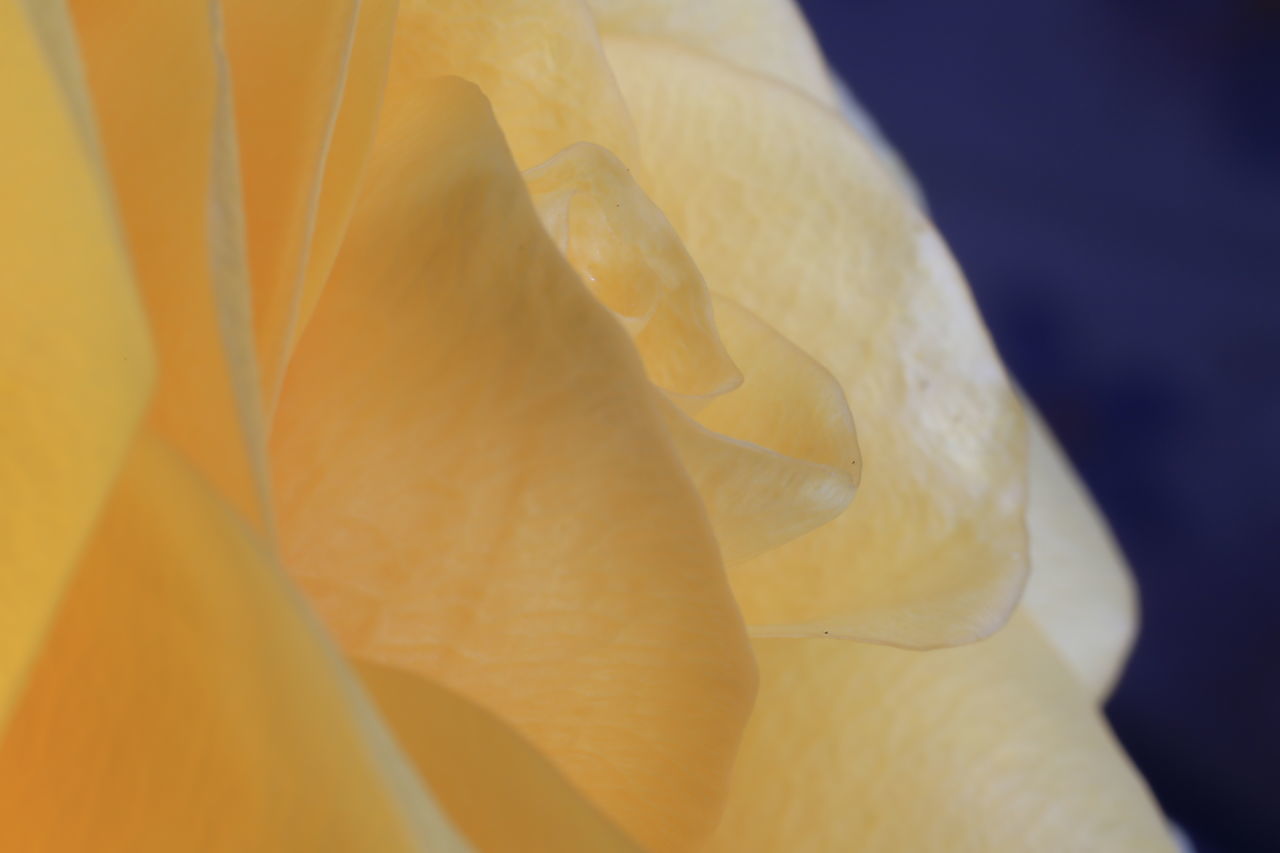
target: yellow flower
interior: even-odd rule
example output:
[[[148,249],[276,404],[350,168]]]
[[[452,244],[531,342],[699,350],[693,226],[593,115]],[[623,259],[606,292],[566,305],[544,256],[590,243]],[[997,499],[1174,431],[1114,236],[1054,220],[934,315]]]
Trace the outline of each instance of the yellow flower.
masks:
[[[15,0],[0,6],[0,478],[0,849],[17,851],[1136,850],[1168,847],[1157,812],[1096,710],[1131,639],[1128,581],[1102,527],[1042,426],[1032,428],[1029,512],[1022,414],[945,247],[879,157],[837,113],[835,90],[796,10],[778,0],[151,0]]]

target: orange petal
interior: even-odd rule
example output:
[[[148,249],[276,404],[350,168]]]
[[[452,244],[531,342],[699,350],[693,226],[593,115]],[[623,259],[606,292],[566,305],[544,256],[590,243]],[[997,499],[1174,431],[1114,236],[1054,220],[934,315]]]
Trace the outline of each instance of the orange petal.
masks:
[[[310,312],[332,264],[354,200],[358,179],[371,142],[389,60],[395,4],[392,0],[224,0],[227,50],[234,84],[236,123],[244,187],[248,250],[252,277],[256,350],[268,399],[274,396],[301,311]]]
[[[792,86],[829,106],[838,104],[838,96],[825,62],[803,15],[793,0],[702,0],[694,4],[686,0],[587,0],[604,35],[644,37],[670,42],[751,71],[767,75]]]
[[[178,446],[239,510],[261,526],[269,523],[261,420],[239,222],[239,197],[225,63],[218,53],[216,3],[144,3],[139,0],[73,0],[71,4],[92,100],[134,270],[150,321],[160,367],[157,390],[149,415],[150,426]]]
[[[654,174],[649,193],[676,227],[711,288],[741,302],[811,354],[837,377],[857,419],[865,463],[858,500],[837,520],[734,571],[735,590],[753,631],[781,635],[837,635],[921,648],[973,640],[1002,624],[1021,590],[1027,562],[1024,525],[1025,458],[1022,417],[962,279],[936,233],[916,212],[870,150],[838,116],[784,86],[678,49],[613,38],[607,46]]]
[[[562,251],[595,295],[621,319],[632,335],[650,379],[662,389],[680,396],[707,397],[722,393],[743,381],[718,336],[709,295],[700,273],[664,216],[636,184],[626,166],[606,149],[582,142],[566,149],[524,175],[547,229],[561,237]]]
[[[395,54],[398,71],[392,75],[387,96],[390,101],[414,96],[419,81],[438,75],[455,75],[475,83],[489,99],[518,164],[524,169],[543,162],[574,142],[588,141],[601,145],[636,167],[634,131],[603,54],[591,15],[580,0],[544,0],[535,4],[522,0],[401,0],[395,35]]]
[[[562,853],[569,850],[587,853],[639,853],[639,849],[620,830],[592,808],[547,759],[493,715],[455,693],[405,671],[368,663],[359,663],[358,672],[409,757],[415,760],[422,776],[456,825],[478,849],[491,853]]]
[[[415,778],[351,675],[324,639],[258,539],[186,462],[159,441],[144,438],[136,445],[56,622],[54,630],[0,745],[0,849],[17,851],[340,850],[403,851],[467,850]]]
[[[588,293],[546,236],[487,104],[475,87],[448,78],[417,83],[413,99],[388,99],[359,207],[326,292],[289,368],[271,444],[287,563],[350,653],[438,679],[510,721],[629,832],[654,848],[677,849],[709,831],[722,800],[724,779],[753,693],[753,671],[744,633],[701,507],[665,436],[638,360],[620,328]]]
[[[1078,851],[1126,853],[1174,850],[1153,800],[1106,727],[1094,703],[1026,617],[1016,614],[1008,626],[987,640],[967,647],[919,653],[863,644],[807,639],[756,640],[762,692],[734,771],[729,808],[709,849],[734,853],[851,850],[934,852],[964,851]]]
[[[1136,593],[1124,559],[1086,490],[1042,419],[1030,408],[1030,503],[1028,509],[1032,569],[1024,599],[1025,608],[1079,678],[1100,700],[1107,696],[1119,675],[1137,630]]]
[[[0,476],[5,504],[0,519],[0,726],[47,625],[144,409],[154,370],[144,318],[117,229],[95,140],[91,137],[83,90],[66,22],[56,5],[30,6],[11,3],[0,6],[0,113],[8,118],[0,144],[0,319]]]

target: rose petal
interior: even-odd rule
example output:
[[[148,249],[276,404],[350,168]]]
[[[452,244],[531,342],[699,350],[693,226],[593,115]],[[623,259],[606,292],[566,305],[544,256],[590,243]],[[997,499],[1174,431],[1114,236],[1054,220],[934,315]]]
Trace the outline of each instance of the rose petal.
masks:
[[[726,563],[733,565],[788,542],[837,516],[853,499],[855,483],[848,471],[795,458],[706,429],[673,404],[663,400],[667,423],[678,452],[704,503]]]
[[[137,283],[149,318],[160,370],[148,422],[155,431],[178,446],[240,511],[260,526],[270,523],[263,453],[264,438],[249,317],[249,297],[238,225],[240,217],[227,75],[217,47],[217,4],[157,3],[140,8],[136,0],[73,0],[71,7],[95,114]]]
[[[801,12],[791,0],[702,0],[694,4],[686,0],[588,0],[603,34],[661,39],[727,62],[744,69],[771,76],[800,90],[830,107],[838,104],[838,96],[815,40]]]
[[[597,297],[621,319],[632,334],[650,380],[673,395],[708,398],[737,386],[743,379],[719,340],[709,294],[699,271],[664,216],[636,184],[627,167],[611,153],[597,145],[582,142],[566,149],[524,175],[543,220],[553,234],[561,230],[562,252]]]
[[[389,60],[395,4],[392,0],[223,0],[227,50],[231,70],[253,294],[255,345],[267,399],[273,399],[298,325],[309,315],[331,267],[354,201],[359,176],[372,138]]]
[[[710,850],[738,852],[869,850],[951,853],[955,851],[1078,851],[1127,853],[1174,850],[1149,792],[1112,737],[1093,702],[1024,615],[1017,615],[992,638],[970,646],[922,653],[863,644],[814,640],[758,640],[754,642],[761,670],[761,695],[735,769],[728,810]]]
[[[924,648],[973,640],[1001,625],[1021,590],[1027,562],[1024,525],[1025,458],[1022,416],[961,278],[937,235],[910,205],[874,155],[839,117],[788,88],[688,52],[644,42],[613,39],[606,43],[654,174],[650,194],[675,226],[711,287],[741,302],[811,354],[838,378],[855,415],[866,465],[857,501],[841,516],[810,534],[734,570],[735,591],[754,632],[767,635],[835,635]]]
[[[455,824],[480,851],[523,853],[578,851],[585,853],[639,853],[639,848],[617,828],[591,807],[542,754],[514,733],[495,716],[457,694],[407,672],[370,663],[360,663],[357,670],[401,744]]]
[[[271,443],[287,563],[350,653],[438,679],[509,720],[642,844],[677,849],[710,830],[722,801],[724,780],[751,700],[753,671],[743,629],[700,505],[665,436],[638,360],[618,325],[591,297],[546,236],[488,106],[475,87],[450,78],[418,81],[413,98],[388,99],[361,201],[326,292],[290,366]]]
[[[855,487],[860,479],[861,459],[852,415],[838,380],[794,341],[788,340],[760,317],[725,296],[714,297],[716,319],[720,333],[736,363],[740,365],[746,377],[741,386],[712,400],[696,414],[698,421],[707,428],[772,449],[776,452],[837,470]]]
[[[395,35],[397,60],[406,73],[393,75],[387,97],[394,100],[407,95],[402,87],[433,76],[457,75],[479,86],[491,103],[517,162],[522,169],[539,164],[575,142],[595,142],[636,168],[634,131],[603,54],[591,15],[579,0],[401,0]]]
[[[4,510],[0,517],[0,727],[45,629],[145,407],[154,371],[145,322],[113,216],[99,153],[91,136],[84,93],[66,21],[56,6],[31,6],[11,3],[0,6],[0,110],[11,119],[0,139],[0,182],[6,197],[0,208],[0,453],[0,480],[4,485]]]
[[[66,599],[27,691],[0,743],[0,848],[13,851],[60,850],[126,851],[207,849],[228,850],[467,850],[407,766],[349,672],[318,631],[263,545],[184,459],[156,439],[141,438],[135,447]]]
[[[727,563],[735,564],[782,545],[837,517],[853,499],[861,466],[853,422],[838,383],[829,372],[758,317],[725,297],[715,298],[716,319],[732,356],[742,365],[746,380],[740,387],[711,399],[697,411],[697,421],[670,405],[666,414],[672,436],[707,508]]]
[[[1030,533],[1032,570],[1024,597],[1024,607],[1080,679],[1100,701],[1107,696],[1118,677],[1137,630],[1136,593],[1126,563],[1088,493],[1041,418],[1030,408],[1030,501],[1027,518]]]

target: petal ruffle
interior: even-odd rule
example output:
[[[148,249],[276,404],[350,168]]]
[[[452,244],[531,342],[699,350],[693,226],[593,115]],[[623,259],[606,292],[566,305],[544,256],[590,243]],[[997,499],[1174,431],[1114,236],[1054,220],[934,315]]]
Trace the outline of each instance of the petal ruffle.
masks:
[[[802,346],[838,378],[856,418],[865,462],[859,497],[845,514],[802,538],[734,569],[733,584],[749,623],[759,635],[835,635],[905,646],[926,647],[969,641],[990,632],[1005,620],[1022,588],[1027,562],[1024,524],[1025,456],[1021,413],[960,275],[935,232],[905,198],[873,153],[838,116],[790,89],[689,52],[635,40],[610,39],[605,44],[633,115],[654,176],[649,192],[680,233],[712,290],[733,297]]]
[[[476,84],[489,99],[516,160],[522,169],[544,162],[563,149],[578,142],[591,142],[603,146],[636,169],[634,130],[611,74],[590,14],[581,0],[401,0],[395,35],[395,52],[401,71],[391,77],[388,100],[407,97],[421,80],[440,75],[455,75]]]
[[[0,182],[6,199],[0,206],[0,472],[4,501],[0,524],[0,729],[32,656],[38,651],[50,618],[126,452],[147,401],[154,370],[146,324],[119,234],[66,19],[56,5],[7,3],[0,7],[0,111],[10,119],[0,140]]]
[[[743,441],[707,429],[673,404],[663,399],[664,414],[675,446],[704,504],[727,564],[733,565],[791,541],[837,516],[853,499],[855,484],[847,470],[789,457],[759,445]]]
[[[683,461],[703,498],[727,563],[732,566],[790,542],[838,516],[853,501],[861,466],[854,426],[840,386],[831,374],[762,320],[730,300],[719,296],[715,301],[716,322],[733,358],[742,368],[745,379],[742,386],[708,400],[692,417],[669,405],[666,418]]]
[[[624,164],[601,147],[582,142],[524,174],[545,226],[590,289],[630,332],[651,381],[666,393],[661,408],[679,453],[706,507],[726,562],[737,563],[788,542],[837,516],[850,503],[856,484],[858,453],[852,420],[839,385],[828,372],[752,313],[723,297],[715,303],[691,257],[665,217],[639,187]],[[751,367],[747,386],[723,341],[718,323],[731,338],[735,350]]]
[[[861,460],[853,418],[838,380],[794,342],[786,338],[764,320],[732,300],[718,295],[714,300],[717,326],[735,363],[741,367],[745,377],[743,385],[715,398],[697,412],[697,419],[704,427],[765,447],[782,454],[834,469],[854,488],[860,479]]]
[[[990,638],[962,648],[917,652],[863,644],[810,639],[754,641],[761,672],[761,694],[736,765],[728,810],[709,849],[734,853],[851,850],[954,853],[960,851],[1131,853],[1174,850],[1153,799],[1108,730],[1096,706],[1025,615],[1016,614],[1007,627]]]
[[[743,379],[719,339],[709,293],[698,269],[662,213],[637,185],[628,168],[610,152],[594,144],[578,143],[524,174],[526,181],[543,221],[569,261],[599,300],[615,313],[631,334],[652,382],[676,397],[708,398],[737,386]]]
[[[709,832],[722,801],[725,777],[753,695],[753,669],[744,633],[704,514],[662,428],[638,359],[619,326],[592,298],[546,236],[488,106],[476,89],[453,78],[417,81],[412,97],[388,99],[361,199],[333,276],[290,366],[271,442],[287,563],[349,653],[439,680],[510,721],[639,841],[660,849],[678,848]]]

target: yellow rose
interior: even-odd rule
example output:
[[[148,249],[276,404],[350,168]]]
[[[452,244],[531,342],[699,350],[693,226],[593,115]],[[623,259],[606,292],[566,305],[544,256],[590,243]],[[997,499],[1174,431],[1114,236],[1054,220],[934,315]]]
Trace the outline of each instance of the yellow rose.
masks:
[[[4,510],[0,526],[0,850],[513,850],[1137,850],[1169,847],[1158,813],[1096,710],[1130,641],[1132,610],[1125,571],[1078,484],[1041,427],[1032,428],[1028,512],[1022,416],[952,260],[881,159],[837,112],[835,90],[796,10],[776,0],[197,0],[15,0],[0,7],[0,431]],[[1037,568],[1019,611],[1028,558]]]

